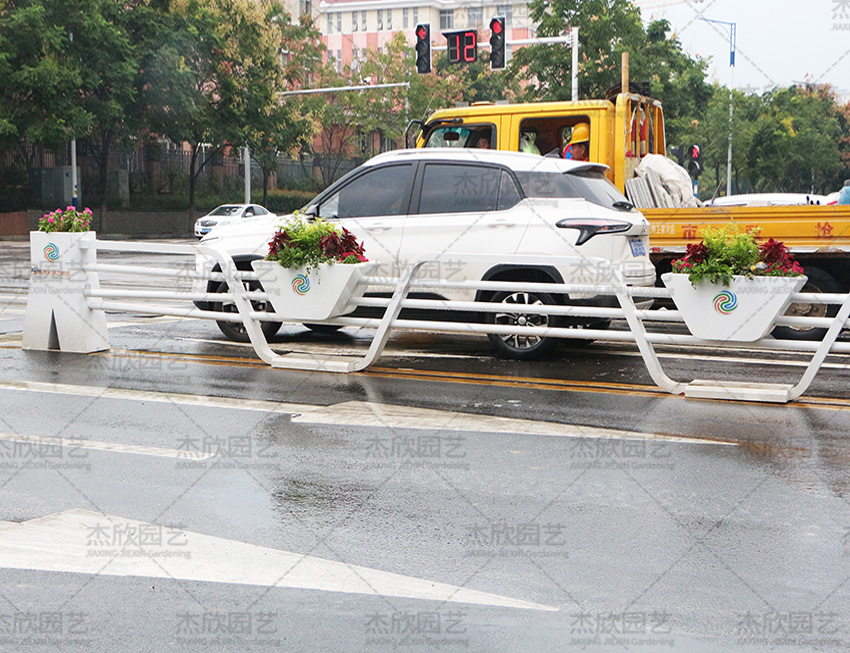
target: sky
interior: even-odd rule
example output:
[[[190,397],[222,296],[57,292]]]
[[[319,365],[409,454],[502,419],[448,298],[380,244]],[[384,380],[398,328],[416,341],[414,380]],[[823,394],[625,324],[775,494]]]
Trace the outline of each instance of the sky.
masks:
[[[752,93],[761,93],[775,86],[787,86],[803,82],[831,84],[842,100],[850,102],[850,0],[632,0],[640,7],[644,20],[666,18],[687,52],[692,56],[711,57],[708,73],[710,79]],[[729,26],[704,22],[699,16],[714,20],[736,23],[736,58],[734,72],[729,65]]]

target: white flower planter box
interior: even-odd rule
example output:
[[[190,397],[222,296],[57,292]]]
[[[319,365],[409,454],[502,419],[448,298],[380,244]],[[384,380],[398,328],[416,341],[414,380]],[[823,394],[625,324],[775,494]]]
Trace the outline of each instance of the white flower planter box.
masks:
[[[791,296],[805,285],[808,277],[756,277],[734,276],[729,287],[704,281],[699,283],[696,288],[692,285],[687,274],[665,273],[661,278],[666,287],[670,289],[672,298],[692,335],[698,338],[709,340],[751,342],[763,339],[771,329],[777,317],[783,314],[790,304]]]
[[[370,262],[354,264],[323,264],[307,273],[304,268],[294,269],[284,268],[276,261],[256,260],[251,264],[275,312],[284,319],[297,322],[322,321],[353,311],[357,300],[362,296],[365,288],[360,282],[362,277],[377,266],[378,262]]]
[[[44,350],[56,349],[69,352],[88,353],[109,349],[109,341],[104,311],[89,309],[87,291],[99,288],[97,274],[89,270],[84,270],[84,266],[93,266],[96,262],[96,250],[81,247],[82,243],[96,241],[96,232],[48,232],[30,231],[31,261],[31,276],[23,338],[23,349]]]

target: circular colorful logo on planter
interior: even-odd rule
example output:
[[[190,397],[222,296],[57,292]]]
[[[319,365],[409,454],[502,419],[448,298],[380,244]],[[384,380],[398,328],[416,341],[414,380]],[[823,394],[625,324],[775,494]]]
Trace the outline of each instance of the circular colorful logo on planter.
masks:
[[[310,287],[310,282],[307,276],[300,274],[293,279],[292,284],[292,290],[298,295],[305,295],[309,291]]]
[[[50,261],[54,261],[58,260],[60,255],[58,247],[53,243],[48,243],[43,250],[43,255],[46,260]]]
[[[715,310],[724,315],[728,315],[737,308],[737,296],[729,291],[725,290],[716,295],[713,301]]]

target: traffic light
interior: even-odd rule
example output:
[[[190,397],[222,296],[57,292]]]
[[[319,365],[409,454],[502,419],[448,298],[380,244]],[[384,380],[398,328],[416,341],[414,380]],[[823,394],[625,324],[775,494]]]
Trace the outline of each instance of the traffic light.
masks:
[[[425,74],[431,72],[431,51],[430,24],[418,24],[415,29],[416,39],[416,69],[418,74]]]
[[[505,17],[495,17],[489,22],[490,34],[490,69],[495,70],[505,68],[506,58],[505,53],[506,49],[505,36]]]
[[[678,163],[681,167],[685,167],[685,152],[686,148],[683,146],[670,146],[670,154],[676,159]]]
[[[699,177],[702,171],[702,168],[700,154],[700,145],[690,145],[688,153],[688,171],[691,177],[695,179]]]

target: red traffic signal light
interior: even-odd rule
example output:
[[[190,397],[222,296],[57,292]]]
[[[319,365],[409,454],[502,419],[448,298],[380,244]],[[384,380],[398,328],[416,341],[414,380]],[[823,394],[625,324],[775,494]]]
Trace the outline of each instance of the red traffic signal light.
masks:
[[[688,171],[692,178],[696,179],[700,176],[702,169],[700,158],[700,145],[691,145],[688,154],[688,166],[687,164]]]
[[[506,58],[506,45],[504,36],[505,24],[505,17],[494,17],[489,24],[491,34],[489,42],[490,44],[490,66],[493,70],[505,68]]]
[[[416,26],[415,32],[417,41],[415,46],[416,54],[416,69],[418,74],[425,74],[431,72],[431,51],[430,24],[420,24]]]

